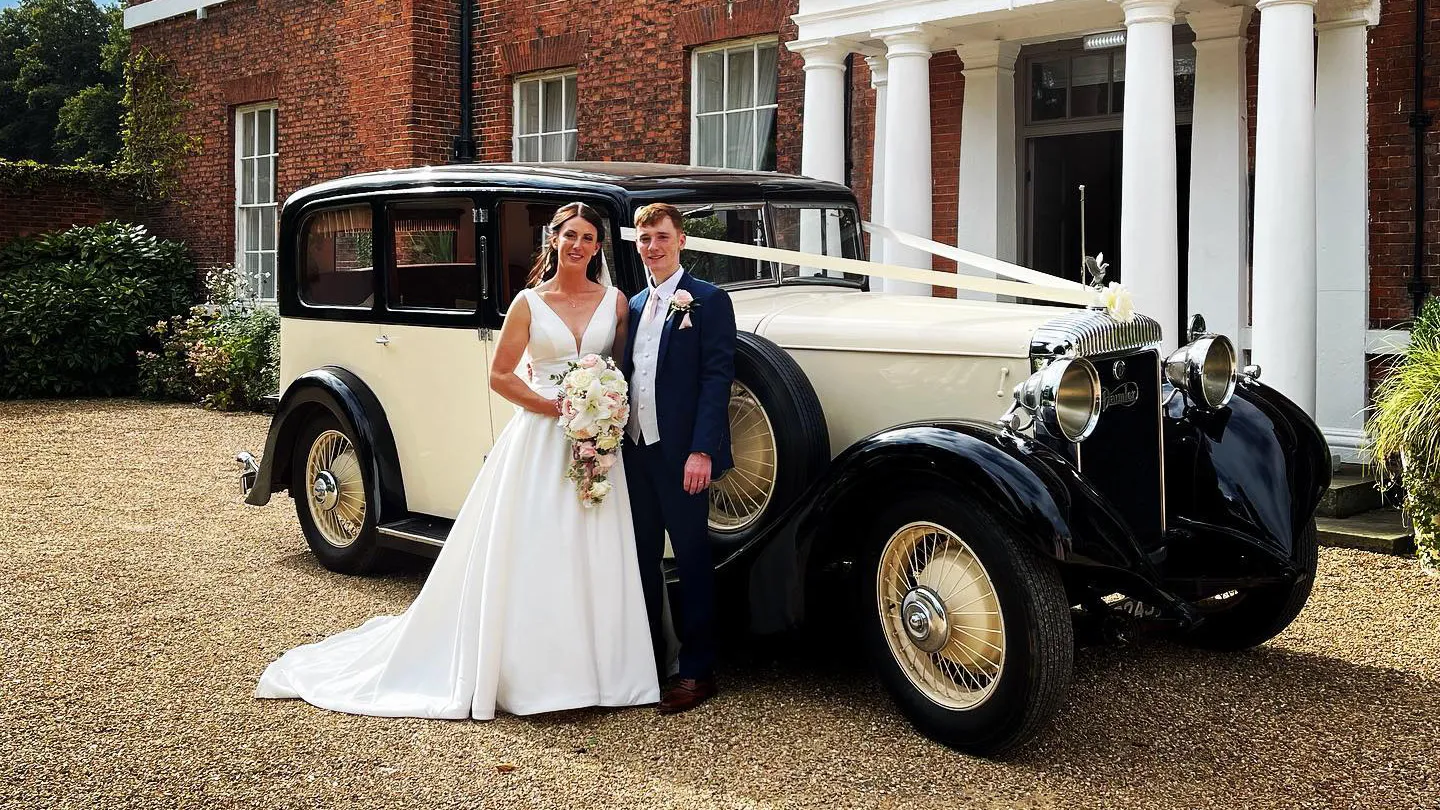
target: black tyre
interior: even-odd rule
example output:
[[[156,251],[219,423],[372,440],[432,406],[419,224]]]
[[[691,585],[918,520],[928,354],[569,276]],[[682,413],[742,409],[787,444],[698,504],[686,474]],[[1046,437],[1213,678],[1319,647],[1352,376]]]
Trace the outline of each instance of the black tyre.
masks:
[[[867,646],[882,682],[908,719],[924,734],[956,749],[982,756],[996,756],[1019,747],[1034,737],[1058,708],[1071,679],[1074,651],[1073,630],[1064,587],[1054,564],[998,523],[983,506],[948,493],[922,491],[907,495],[884,510],[874,523],[860,574],[859,592]]]
[[[732,387],[729,411],[734,467],[710,486],[709,531],[715,541],[740,544],[764,531],[825,468],[829,460],[829,438],[821,405],[810,383],[796,362],[775,343],[748,332],[738,332],[735,359],[736,377]]]
[[[1204,621],[1183,635],[1181,640],[1189,645],[1210,649],[1231,651],[1245,649],[1261,644],[1282,632],[1301,612],[1312,590],[1318,562],[1318,543],[1315,523],[1313,519],[1296,539],[1295,556],[1303,572],[1303,576],[1293,583],[1230,591],[1198,602],[1196,606],[1204,617]]]
[[[294,449],[291,490],[301,528],[312,551],[328,570],[348,574],[365,574],[376,570],[385,558],[385,550],[379,547],[375,524],[375,484],[368,459],[363,458],[354,440],[336,418],[327,413],[315,417],[302,428]]]

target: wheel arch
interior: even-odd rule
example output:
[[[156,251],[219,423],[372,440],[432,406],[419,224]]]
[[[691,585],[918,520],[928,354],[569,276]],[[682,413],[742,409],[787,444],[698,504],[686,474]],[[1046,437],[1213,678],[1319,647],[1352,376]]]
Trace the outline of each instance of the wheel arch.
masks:
[[[407,512],[403,480],[393,433],[382,405],[372,390],[353,372],[337,366],[326,366],[304,373],[290,384],[281,399],[271,423],[256,485],[245,500],[248,504],[260,506],[267,503],[272,493],[289,488],[294,445],[300,430],[316,413],[329,412],[352,435],[373,483],[377,522],[402,516]]]

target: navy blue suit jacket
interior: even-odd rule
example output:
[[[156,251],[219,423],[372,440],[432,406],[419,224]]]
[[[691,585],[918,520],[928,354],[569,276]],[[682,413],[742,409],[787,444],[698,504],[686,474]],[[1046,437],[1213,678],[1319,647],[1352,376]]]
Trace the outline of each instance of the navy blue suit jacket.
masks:
[[[660,311],[656,317],[665,317],[657,361],[655,402],[661,445],[668,462],[681,464],[691,452],[705,452],[712,460],[711,478],[716,478],[733,466],[728,411],[731,384],[733,380],[736,325],[732,302],[725,291],[686,272],[676,289],[688,291],[694,299],[690,313],[691,328],[681,328],[683,314]],[[633,350],[640,319],[651,292],[649,286],[629,300],[628,336],[622,370],[628,379],[633,379]]]

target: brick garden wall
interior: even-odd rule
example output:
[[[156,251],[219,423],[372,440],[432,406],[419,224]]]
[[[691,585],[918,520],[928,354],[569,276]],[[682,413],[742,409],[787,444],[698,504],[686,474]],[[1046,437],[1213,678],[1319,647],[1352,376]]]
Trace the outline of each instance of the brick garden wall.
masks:
[[[0,184],[0,245],[21,236],[64,230],[74,225],[89,226],[113,219],[129,222],[148,222],[156,213],[151,207],[138,203],[132,196],[83,183],[49,183],[36,188],[14,189]]]

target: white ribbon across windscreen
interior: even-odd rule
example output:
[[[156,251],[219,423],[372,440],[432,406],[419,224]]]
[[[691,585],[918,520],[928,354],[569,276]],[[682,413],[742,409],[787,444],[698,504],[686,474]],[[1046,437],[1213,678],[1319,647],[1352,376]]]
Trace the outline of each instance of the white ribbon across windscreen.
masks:
[[[1088,306],[1096,303],[1096,291],[1084,285],[875,224],[863,222],[862,227],[870,234],[952,260],[963,265],[1018,281],[980,277],[768,247],[691,236],[687,236],[685,248],[699,252],[809,267],[873,277],[914,282],[949,288],[1075,305]],[[621,239],[634,242],[638,235],[634,228],[621,227]]]

